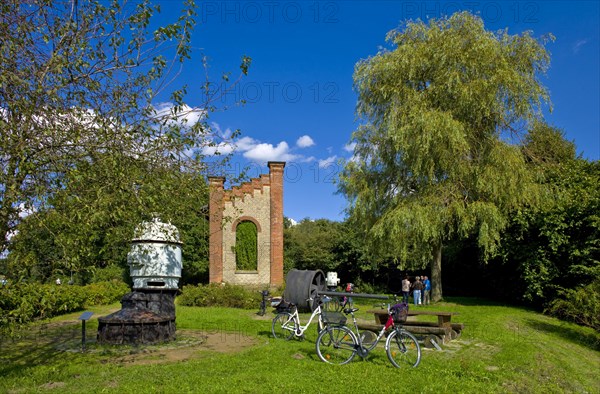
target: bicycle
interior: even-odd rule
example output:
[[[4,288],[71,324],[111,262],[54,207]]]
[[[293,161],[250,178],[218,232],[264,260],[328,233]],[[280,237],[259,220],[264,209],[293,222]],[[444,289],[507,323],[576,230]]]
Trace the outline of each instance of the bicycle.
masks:
[[[328,325],[319,335],[316,342],[316,350],[320,359],[327,363],[341,365],[348,363],[354,358],[356,354],[365,359],[372,350],[376,348],[380,340],[384,337],[387,330],[391,327],[392,329],[387,338],[385,344],[386,353],[391,363],[399,369],[402,365],[417,367],[421,359],[421,350],[417,340],[412,334],[402,328],[401,323],[405,321],[409,306],[405,303],[393,305],[393,307],[387,306],[389,316],[386,323],[375,339],[369,338],[367,333],[375,334],[370,331],[360,334],[354,313],[359,308],[344,308],[343,313],[352,315],[352,317],[356,333],[344,325]]]
[[[311,315],[306,325],[302,326],[300,323],[300,319],[297,306],[294,304],[289,304],[290,312],[285,311],[277,313],[277,314],[272,321],[272,333],[275,338],[282,338],[288,340],[294,336],[302,338],[315,317],[318,316],[317,323],[317,332],[321,332],[327,323],[323,320],[323,304],[329,302],[329,297],[322,297],[317,295],[314,300],[316,301],[317,306]],[[309,298],[307,301],[312,302],[313,298]]]

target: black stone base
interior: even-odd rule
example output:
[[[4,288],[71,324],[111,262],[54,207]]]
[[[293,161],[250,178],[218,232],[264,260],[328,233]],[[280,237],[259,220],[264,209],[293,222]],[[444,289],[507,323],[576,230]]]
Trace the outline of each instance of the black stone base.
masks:
[[[107,316],[100,317],[97,338],[99,344],[154,344],[174,340],[176,332],[174,298],[175,300],[175,291],[138,290],[127,294],[122,298],[122,310]]]

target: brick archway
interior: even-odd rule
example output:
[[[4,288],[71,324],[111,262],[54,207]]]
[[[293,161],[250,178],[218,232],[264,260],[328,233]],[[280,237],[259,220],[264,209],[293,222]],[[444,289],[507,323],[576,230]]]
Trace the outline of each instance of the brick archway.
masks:
[[[257,228],[257,232],[261,232],[261,229],[260,224],[254,217],[248,216],[242,216],[238,218],[232,223],[231,230],[232,231],[236,231],[238,224],[244,221],[249,221],[255,224]]]
[[[283,284],[283,172],[286,162],[268,162],[269,174],[264,174],[229,190],[224,189],[225,177],[209,177],[210,198],[209,203],[209,283],[223,283],[277,286]],[[253,222],[257,226],[258,260],[256,271],[237,271],[235,264],[235,240],[237,224],[246,220]],[[224,218],[232,219],[232,226],[224,226]]]

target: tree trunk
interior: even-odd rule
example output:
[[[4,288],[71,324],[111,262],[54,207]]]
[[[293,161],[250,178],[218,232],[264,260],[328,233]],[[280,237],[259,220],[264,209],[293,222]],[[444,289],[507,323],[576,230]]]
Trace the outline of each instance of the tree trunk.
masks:
[[[441,270],[442,244],[440,240],[434,244],[433,249],[431,267],[431,284],[432,288],[431,293],[431,301],[436,302],[442,300],[442,281]]]

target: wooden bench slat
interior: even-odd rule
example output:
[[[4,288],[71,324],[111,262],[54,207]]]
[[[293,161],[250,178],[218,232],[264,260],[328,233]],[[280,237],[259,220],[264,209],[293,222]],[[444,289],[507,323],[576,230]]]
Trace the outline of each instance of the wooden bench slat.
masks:
[[[449,327],[425,326],[414,326],[403,326],[404,329],[414,334],[418,334],[423,335],[427,334],[442,335],[450,335],[452,329]],[[370,330],[375,332],[379,332],[384,325],[361,322],[357,322],[358,328],[362,330]]]
[[[359,329],[364,330],[369,330],[373,331],[377,333],[382,329],[383,325],[371,323],[361,322],[357,322],[357,325]]]
[[[416,310],[409,310],[407,314],[410,316],[422,315],[441,316],[454,316],[460,314],[457,312],[438,312],[432,311]],[[388,312],[385,310],[368,310],[365,312],[372,314],[379,314],[388,315]]]
[[[438,327],[438,323],[434,322],[412,321],[407,321],[401,325],[406,326],[423,326]],[[453,330],[457,331],[461,331],[465,328],[463,323],[451,323],[450,325]]]

